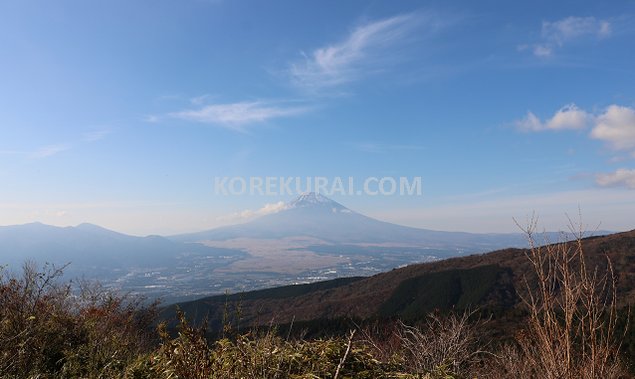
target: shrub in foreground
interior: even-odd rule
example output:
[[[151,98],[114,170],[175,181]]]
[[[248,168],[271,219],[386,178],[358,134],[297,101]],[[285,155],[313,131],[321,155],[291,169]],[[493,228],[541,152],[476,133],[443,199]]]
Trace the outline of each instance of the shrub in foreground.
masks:
[[[0,374],[4,377],[26,378],[31,377],[101,377],[105,378],[118,376],[142,354],[152,350],[152,323],[154,319],[156,304],[145,306],[140,299],[134,299],[123,296],[116,296],[98,287],[83,283],[74,289],[71,283],[59,283],[62,270],[46,265],[43,270],[38,270],[34,264],[26,263],[20,276],[4,270],[0,271]]]

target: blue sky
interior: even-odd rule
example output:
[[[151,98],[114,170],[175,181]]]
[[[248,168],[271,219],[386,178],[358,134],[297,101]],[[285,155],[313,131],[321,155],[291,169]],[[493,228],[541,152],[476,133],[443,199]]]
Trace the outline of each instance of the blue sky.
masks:
[[[219,176],[307,176],[346,177],[421,176],[424,196],[333,196],[348,207],[383,220],[424,228],[481,232],[516,231],[512,216],[522,220],[535,210],[547,229],[566,227],[566,214],[577,214],[579,206],[589,228],[624,230],[635,228],[635,5],[632,1],[594,2],[566,1],[489,2],[287,1],[268,2],[184,0],[120,1],[52,1],[8,0],[0,3],[0,225],[39,221],[60,226],[89,222],[132,234],[171,234],[235,223],[265,212],[291,196],[220,196],[214,193],[213,179]]]

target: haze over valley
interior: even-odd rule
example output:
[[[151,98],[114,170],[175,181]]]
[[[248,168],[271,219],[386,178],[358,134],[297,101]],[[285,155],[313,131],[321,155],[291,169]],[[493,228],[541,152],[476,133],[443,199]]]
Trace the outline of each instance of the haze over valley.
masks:
[[[60,267],[68,263],[65,272],[68,278],[86,278],[99,281],[108,288],[171,301],[229,292],[234,293],[283,285],[308,283],[343,277],[368,276],[410,264],[491,251],[500,248],[525,246],[526,240],[522,234],[480,234],[436,231],[406,227],[369,218],[319,194],[305,193],[287,203],[276,212],[245,223],[194,233],[163,237],[159,236],[135,237],[115,232],[90,224],[61,228],[38,223],[0,227],[0,250],[7,253],[9,268],[18,268],[27,260],[39,263],[47,262]]]

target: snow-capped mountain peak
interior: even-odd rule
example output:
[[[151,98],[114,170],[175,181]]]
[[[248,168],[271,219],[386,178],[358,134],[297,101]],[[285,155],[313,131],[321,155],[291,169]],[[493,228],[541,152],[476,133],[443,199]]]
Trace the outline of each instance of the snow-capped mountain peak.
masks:
[[[302,194],[287,204],[286,209],[290,209],[305,208],[309,207],[314,208],[330,208],[339,211],[347,208],[340,204],[318,193],[312,192],[307,192]]]

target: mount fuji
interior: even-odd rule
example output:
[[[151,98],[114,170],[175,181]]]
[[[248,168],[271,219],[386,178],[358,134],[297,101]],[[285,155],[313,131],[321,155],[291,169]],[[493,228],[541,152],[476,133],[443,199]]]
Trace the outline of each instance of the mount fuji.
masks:
[[[175,236],[171,239],[183,242],[219,241],[241,238],[264,239],[277,239],[293,237],[306,237],[315,238],[330,244],[384,244],[389,243],[410,244],[438,248],[465,249],[472,251],[485,251],[501,247],[524,246],[525,240],[521,234],[481,234],[439,231],[403,226],[374,219],[354,211],[318,193],[308,192],[287,203],[278,212],[262,216],[246,223],[221,227],[206,231]]]

